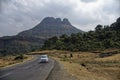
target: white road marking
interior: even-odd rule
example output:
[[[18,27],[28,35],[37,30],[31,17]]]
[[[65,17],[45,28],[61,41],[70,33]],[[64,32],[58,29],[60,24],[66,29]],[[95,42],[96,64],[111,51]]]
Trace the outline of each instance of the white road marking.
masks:
[[[7,74],[0,76],[0,78],[6,77],[7,76],[13,73],[7,73]]]

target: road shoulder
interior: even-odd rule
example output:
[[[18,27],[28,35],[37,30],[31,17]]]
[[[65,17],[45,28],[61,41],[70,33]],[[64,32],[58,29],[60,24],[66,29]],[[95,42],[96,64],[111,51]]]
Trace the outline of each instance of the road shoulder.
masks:
[[[63,67],[63,65],[56,61],[55,61],[53,70],[52,70],[50,74],[46,80],[79,80],[77,79],[66,72],[66,71]]]
[[[4,63],[5,65],[4,64],[1,68],[0,66],[0,69],[3,69],[11,67],[18,65],[23,64],[30,61],[35,59],[35,56],[29,55],[27,55],[27,58],[23,60],[19,61],[15,61],[11,59],[12,60],[6,61],[4,61]],[[3,60],[4,60],[4,59],[3,58]],[[7,63],[8,64],[6,64],[6,63]]]

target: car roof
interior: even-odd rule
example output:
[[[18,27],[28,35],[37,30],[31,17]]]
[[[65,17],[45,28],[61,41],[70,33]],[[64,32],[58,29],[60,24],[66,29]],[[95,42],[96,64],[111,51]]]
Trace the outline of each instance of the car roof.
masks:
[[[48,56],[46,55],[40,55],[43,56]]]

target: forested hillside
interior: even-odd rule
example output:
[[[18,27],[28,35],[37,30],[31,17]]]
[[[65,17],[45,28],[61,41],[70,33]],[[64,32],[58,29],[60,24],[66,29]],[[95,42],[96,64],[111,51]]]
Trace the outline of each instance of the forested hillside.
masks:
[[[5,55],[3,56],[10,54],[14,54],[14,55],[18,54],[25,53],[32,51],[37,50],[42,46],[45,40],[46,39],[43,39],[35,37],[31,37],[17,36],[7,36],[5,37],[1,37],[0,40],[0,55]]]
[[[104,25],[97,25],[94,31],[91,31],[83,33],[79,33],[71,34],[70,36],[66,35],[63,35],[59,37],[53,36],[55,37],[49,38],[49,39],[45,41],[43,48],[44,49],[54,49],[63,50],[78,51],[90,51],[101,50],[111,48],[120,48],[120,17],[116,20],[117,21],[109,26],[108,25],[102,26]]]

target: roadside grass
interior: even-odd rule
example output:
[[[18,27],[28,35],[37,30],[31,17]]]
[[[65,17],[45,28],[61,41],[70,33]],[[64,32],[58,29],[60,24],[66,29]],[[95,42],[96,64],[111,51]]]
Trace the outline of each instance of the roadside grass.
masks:
[[[80,80],[120,80],[120,50],[116,49],[110,49],[108,50],[96,52],[75,52],[63,51],[53,50],[49,50],[37,52],[33,53],[36,54],[47,54],[55,59],[60,62],[64,66],[65,70],[73,76],[77,77]],[[100,57],[100,54],[104,54],[104,53],[109,55],[110,52],[111,53],[116,53],[117,51],[117,54],[110,55],[111,56]]]
[[[21,63],[32,59],[34,57],[31,55],[21,55],[23,56],[19,55],[14,56],[12,55],[7,55],[9,56],[0,57],[0,68],[8,67],[13,65]]]

